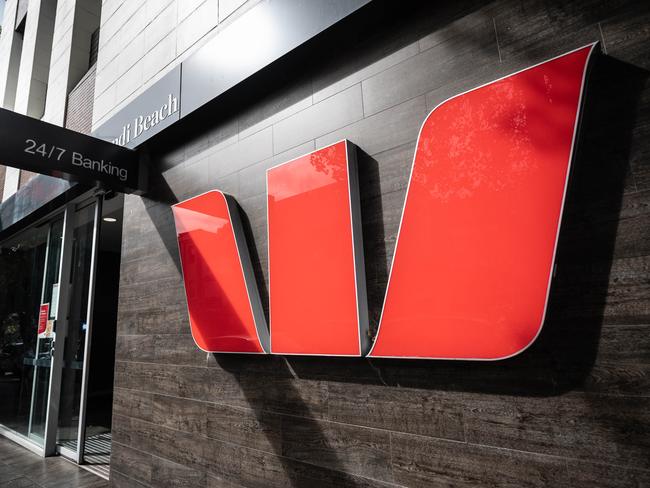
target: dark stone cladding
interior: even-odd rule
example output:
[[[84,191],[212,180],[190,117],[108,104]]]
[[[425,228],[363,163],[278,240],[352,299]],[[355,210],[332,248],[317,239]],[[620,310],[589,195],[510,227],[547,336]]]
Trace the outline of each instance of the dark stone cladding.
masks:
[[[145,197],[126,196],[119,307],[111,469],[113,486],[275,487],[280,486],[473,486],[632,487],[650,484],[650,110],[650,50],[650,9],[646,2],[597,1],[555,2],[500,0],[487,4],[462,0],[455,2],[382,2],[379,10],[313,43],[272,70],[251,79],[229,99],[218,99],[147,143],[154,167],[151,193]],[[234,195],[245,214],[262,291],[268,284],[264,169],[345,137],[358,145],[367,279],[372,320],[377,323],[417,135],[428,111],[447,97],[594,41],[600,41],[604,52],[592,71],[564,221],[546,324],[537,342],[521,356],[495,363],[207,355],[194,346],[190,333],[170,203],[216,188]]]

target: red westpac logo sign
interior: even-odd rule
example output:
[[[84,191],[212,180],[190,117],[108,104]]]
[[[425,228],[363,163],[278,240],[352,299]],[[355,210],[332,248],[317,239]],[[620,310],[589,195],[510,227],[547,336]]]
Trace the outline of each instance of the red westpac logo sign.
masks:
[[[446,100],[428,114],[419,135],[378,330],[374,340],[368,335],[368,315],[355,148],[345,140],[267,170],[267,195],[270,322],[267,326],[235,200],[216,189],[173,206],[192,333],[199,348],[211,352],[492,360],[506,358],[523,351],[535,340],[543,324],[588,60],[596,45],[590,45]]]

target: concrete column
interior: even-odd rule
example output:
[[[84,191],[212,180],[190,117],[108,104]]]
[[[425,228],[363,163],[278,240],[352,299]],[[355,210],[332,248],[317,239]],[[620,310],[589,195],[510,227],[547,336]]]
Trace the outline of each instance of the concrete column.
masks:
[[[18,0],[8,0],[5,7],[2,29],[2,34],[0,37],[0,106],[13,110],[15,98],[18,76],[18,70],[22,48],[22,35],[15,32],[15,22]]]
[[[22,35],[15,32],[15,22],[18,0],[8,0],[5,5],[2,29],[2,33],[0,36],[0,106],[13,110],[15,100],[18,77],[18,71],[22,47]],[[8,167],[7,166],[3,185],[2,202],[15,193],[18,187],[20,170]],[[6,162],[0,161],[1,164]]]
[[[23,47],[18,78],[18,89],[16,95],[15,111],[40,119],[44,113],[49,73],[54,24],[57,4],[56,0],[30,0],[28,6]]]
[[[59,0],[57,8],[54,30],[48,83],[47,96],[43,120],[59,125],[64,125],[65,120],[67,97],[70,92],[77,84],[88,70],[89,66],[90,42],[92,34],[99,25],[101,6],[101,0]]]
[[[17,0],[11,0],[7,5],[4,22],[7,26],[7,40],[3,33],[0,45],[0,52],[10,52],[7,71],[2,71],[3,65],[0,65],[0,79],[4,78],[4,90],[0,83],[3,105],[7,108],[40,119],[44,112],[50,64],[52,41],[57,1],[53,0],[29,0],[23,36],[15,32],[15,23]],[[20,181],[20,169],[7,167],[2,198],[3,202],[13,195],[18,189]],[[12,44],[10,48],[4,45]],[[4,47],[8,51],[1,51]]]

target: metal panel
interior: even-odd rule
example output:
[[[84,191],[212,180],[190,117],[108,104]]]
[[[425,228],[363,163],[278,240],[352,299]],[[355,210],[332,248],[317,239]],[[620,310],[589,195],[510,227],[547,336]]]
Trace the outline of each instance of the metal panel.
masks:
[[[181,92],[182,102],[181,116],[182,118],[239,83],[355,11],[371,0],[268,0],[259,3],[219,33],[183,63],[182,85]]]

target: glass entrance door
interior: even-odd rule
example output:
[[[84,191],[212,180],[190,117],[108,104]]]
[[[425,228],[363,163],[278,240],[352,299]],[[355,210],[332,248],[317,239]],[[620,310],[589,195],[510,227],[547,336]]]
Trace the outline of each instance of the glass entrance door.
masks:
[[[28,439],[38,447],[43,448],[45,425],[47,416],[49,380],[52,366],[52,345],[55,334],[54,323],[57,297],[54,284],[58,282],[62,240],[63,219],[59,214],[46,223],[31,228],[0,244],[0,398],[0,423],[2,427]]]
[[[53,454],[58,447],[69,457],[80,463],[78,444],[83,444],[82,431],[84,407],[84,383],[87,379],[86,365],[94,252],[98,229],[96,222],[102,200],[94,197],[85,202],[69,204],[63,213],[50,218],[47,222],[29,229],[0,245],[0,395],[5,398],[0,403],[0,430],[21,442],[16,433],[45,455]]]
[[[49,388],[53,356],[53,346],[56,334],[55,329],[57,314],[60,267],[62,244],[63,218],[59,217],[49,224],[48,242],[45,260],[45,266],[37,321],[35,355],[31,361],[34,368],[28,430],[28,438],[43,446],[47,416]]]
[[[98,203],[94,201],[77,209],[74,214],[72,236],[72,251],[68,284],[69,296],[67,334],[65,339],[62,369],[57,438],[57,444],[61,453],[81,463],[80,446],[83,442],[83,427],[82,423],[85,394],[84,387],[87,380],[86,363],[88,344],[88,333],[90,312],[89,305],[93,263],[93,251],[96,238],[96,210]]]
[[[7,240],[0,243],[0,399],[0,432],[35,451],[48,456],[57,452],[79,463],[85,462],[106,468],[109,460],[114,352],[121,235],[122,198],[111,195],[91,197],[68,204],[65,210]],[[99,281],[98,292],[102,298],[93,309],[96,271],[104,276]],[[105,222],[106,228],[100,236],[100,221]]]

